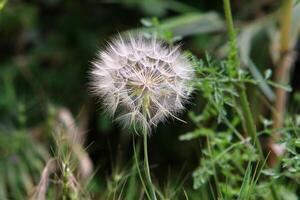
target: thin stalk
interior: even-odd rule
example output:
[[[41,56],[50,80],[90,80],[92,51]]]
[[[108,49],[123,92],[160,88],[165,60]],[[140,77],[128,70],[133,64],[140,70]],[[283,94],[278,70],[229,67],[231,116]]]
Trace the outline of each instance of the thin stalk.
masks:
[[[150,196],[147,189],[146,185],[142,176],[142,175],[139,165],[137,153],[135,145],[135,141],[134,137],[136,136],[133,136],[133,142],[134,158],[135,162],[139,177],[141,181],[143,187],[145,191],[145,193],[148,199],[150,199]],[[138,146],[138,152],[140,152],[139,149],[140,149]]]
[[[148,135],[147,133],[147,129],[144,128],[143,133],[143,139],[144,155],[144,163],[146,179],[148,183],[148,185],[150,192],[151,200],[155,200],[157,199],[156,196],[154,187],[152,183],[150,172],[148,157],[147,140]]]
[[[272,196],[274,200],[280,200],[277,194],[277,192],[275,188],[274,188],[272,184],[271,184],[270,188]]]
[[[280,29],[280,50],[282,54],[284,54],[290,50],[290,36],[292,20],[293,4],[293,0],[287,0],[283,2],[283,4],[281,16]]]
[[[243,83],[239,84],[241,85],[237,85],[237,90],[239,91],[240,97],[240,102],[243,116],[244,120],[244,128],[245,130],[250,136],[254,142],[257,149],[258,149],[260,156],[262,160],[265,160],[261,146],[261,145],[257,137],[256,126],[254,122],[252,114],[247,97],[246,91],[245,87]],[[229,36],[230,44],[230,53],[229,58],[236,69],[240,66],[240,61],[238,55],[238,50],[236,40],[236,35],[233,23],[233,20],[231,11],[230,0],[223,0],[224,5],[224,9],[227,26]],[[274,200],[278,200],[279,198],[277,192],[274,187],[272,183],[270,186],[271,193]]]
[[[63,200],[67,200],[69,196],[69,192],[68,179],[68,171],[67,173],[68,166],[69,165],[65,164],[63,166],[63,187],[62,198]]]
[[[242,86],[237,86],[240,94],[240,99],[241,109],[243,114],[245,127],[246,132],[248,133],[254,142],[257,149],[262,160],[264,159],[264,155],[262,150],[261,145],[257,136],[256,127],[253,118],[252,113],[250,109],[249,103],[247,97],[246,91],[244,85],[240,85]]]
[[[289,76],[291,68],[294,58],[290,52],[291,48],[291,43],[290,36],[292,20],[293,4],[293,0],[285,0],[283,4],[281,15],[280,30],[280,58],[277,65],[275,72],[275,82],[282,84],[288,84],[289,80]],[[273,128],[279,128],[283,126],[284,116],[286,105],[287,97],[289,93],[281,88],[276,88],[276,95],[275,108],[276,112],[273,113],[273,122],[274,120]]]
[[[239,91],[240,97],[240,102],[243,116],[244,120],[244,128],[245,130],[254,142],[256,147],[257,148],[262,159],[264,161],[264,157],[263,152],[256,133],[256,126],[253,119],[252,113],[250,109],[249,103],[248,101],[245,87],[243,83],[239,83],[241,84],[237,85],[237,90]],[[236,43],[236,33],[234,29],[233,21],[231,11],[230,0],[223,0],[224,5],[224,9],[227,27],[229,36],[230,44],[230,58],[236,66],[234,67],[238,68],[240,66],[240,62],[237,51],[238,49]]]
[[[217,193],[218,197],[218,199],[221,198],[219,199],[224,199],[221,192],[220,191],[219,184],[219,180],[217,176],[215,165],[213,163],[212,168],[214,172],[214,179],[216,186]],[[210,140],[209,136],[205,137],[207,138],[207,141],[209,153],[212,158],[212,153]]]
[[[224,7],[224,11],[226,20],[226,23],[228,31],[230,41],[231,41],[235,40],[236,36],[236,31],[235,33],[234,27],[232,15],[231,10],[230,0],[223,0]],[[236,45],[235,48],[237,48]],[[237,57],[236,59],[238,59]]]

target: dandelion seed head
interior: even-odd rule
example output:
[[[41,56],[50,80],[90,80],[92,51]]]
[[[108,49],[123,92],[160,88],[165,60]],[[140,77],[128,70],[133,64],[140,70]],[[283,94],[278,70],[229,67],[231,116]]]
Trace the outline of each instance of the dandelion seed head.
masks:
[[[149,128],[155,126],[160,122],[171,116],[176,118],[176,114],[184,109],[184,105],[190,96],[191,90],[189,82],[193,79],[194,73],[193,69],[187,58],[180,52],[179,46],[171,47],[153,37],[149,39],[140,34],[138,36],[118,37],[114,39],[109,43],[104,51],[99,51],[96,58],[93,63],[93,68],[91,72],[92,82],[92,92],[96,95],[100,97],[104,106],[111,115],[117,114],[117,119],[123,121],[125,125],[129,125],[134,124]]]

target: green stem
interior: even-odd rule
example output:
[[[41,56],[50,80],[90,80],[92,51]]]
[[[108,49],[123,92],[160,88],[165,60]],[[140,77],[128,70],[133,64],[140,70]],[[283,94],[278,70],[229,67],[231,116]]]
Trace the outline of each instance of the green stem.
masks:
[[[69,195],[68,179],[68,175],[67,168],[68,167],[67,164],[64,164],[63,167],[63,191],[62,198],[63,200],[67,200]]]
[[[241,85],[237,85],[237,90],[239,91],[240,97],[240,102],[242,110],[242,112],[244,120],[244,128],[247,133],[248,133],[254,142],[257,149],[258,149],[260,156],[262,160],[265,160],[261,146],[261,145],[257,137],[256,126],[253,119],[252,113],[250,109],[250,106],[248,101],[245,87],[243,83],[239,84]],[[232,63],[237,70],[240,65],[240,61],[238,55],[238,51],[236,39],[236,33],[234,27],[231,10],[230,1],[231,0],[223,0],[224,5],[224,9],[227,26],[229,36],[230,44],[230,52],[229,59],[232,60]],[[273,184],[271,184],[270,187],[271,193],[273,197],[274,200],[278,200],[280,198],[279,197],[276,190],[275,189]]]
[[[144,154],[144,163],[146,179],[147,180],[150,192],[151,200],[155,200],[157,199],[156,197],[155,190],[153,186],[150,173],[148,157],[147,142],[148,133],[147,135],[147,129],[144,129],[143,134],[143,138]]]
[[[236,34],[234,28],[233,20],[231,12],[230,0],[223,0],[225,16],[226,19],[226,23],[228,31],[230,41],[231,41],[235,40],[236,36]]]
[[[264,160],[264,157],[263,152],[261,146],[257,137],[256,128],[250,108],[249,103],[248,101],[245,87],[243,83],[240,83],[240,85],[237,85],[237,89],[240,95],[240,102],[243,116],[244,120],[244,129],[246,133],[248,133],[255,145],[258,150],[262,160]],[[232,16],[231,11],[230,0],[223,0],[224,5],[224,9],[227,27],[229,36],[230,44],[230,58],[235,65],[234,67],[238,70],[239,65],[240,67],[240,62],[237,51],[238,50],[236,42],[236,33],[234,28]]]
[[[252,113],[250,109],[249,103],[247,97],[246,91],[244,85],[240,86],[238,86],[237,85],[240,96],[240,102],[243,115],[244,118],[245,128],[244,128],[246,131],[250,136],[254,142],[257,149],[262,160],[265,160],[264,155],[262,150],[261,145],[257,136],[256,127],[253,118]]]
[[[150,199],[150,196],[147,189],[146,185],[142,176],[141,170],[140,169],[138,160],[138,156],[137,156],[140,151],[139,150],[140,148],[138,147],[138,153],[137,153],[135,145],[135,141],[134,137],[136,136],[133,136],[133,142],[134,158],[135,162],[139,177],[141,181],[143,187],[145,191],[145,193],[148,199]]]
[[[280,200],[280,199],[275,188],[274,187],[272,183],[270,186],[271,193],[274,200]]]

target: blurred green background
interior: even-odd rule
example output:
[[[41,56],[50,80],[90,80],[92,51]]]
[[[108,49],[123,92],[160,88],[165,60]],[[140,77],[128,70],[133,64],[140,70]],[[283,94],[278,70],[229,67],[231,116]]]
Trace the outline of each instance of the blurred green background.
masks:
[[[16,170],[8,176],[23,176],[28,177],[14,183],[14,178],[8,178],[5,188],[12,192],[13,184],[22,185],[22,181],[32,186],[38,183],[41,171],[54,148],[58,124],[65,123],[67,131],[79,134],[77,142],[85,149],[96,173],[93,180],[96,190],[104,185],[107,177],[118,166],[128,166],[132,155],[132,134],[121,127],[101,111],[101,102],[91,96],[89,92],[89,69],[97,51],[102,49],[111,36],[124,31],[142,28],[157,28],[166,39],[172,42],[179,40],[184,50],[189,50],[202,59],[206,52],[217,58],[225,57],[226,30],[222,12],[223,7],[221,0],[191,0],[187,1],[173,0],[109,0],[105,1],[91,0],[8,0],[0,12],[0,166],[0,176],[4,177],[13,165],[17,165]],[[232,7],[238,31],[241,35],[241,51],[246,66],[251,61],[250,71],[254,77],[264,76],[265,70],[274,68],[274,53],[272,49],[276,43],[275,39],[278,34],[278,22],[274,16],[281,5],[280,1],[266,0],[233,0]],[[149,152],[154,178],[164,180],[169,177],[182,179],[187,178],[187,184],[192,184],[191,173],[198,166],[201,153],[201,143],[197,141],[179,141],[179,136],[196,128],[186,113],[180,116],[187,124],[172,120],[165,124],[160,124],[149,141]],[[299,56],[296,52],[295,65],[291,78],[292,93],[289,98],[291,111],[297,114],[300,88],[299,73]],[[253,95],[250,96],[257,112],[264,110],[264,105],[256,100],[257,95],[263,95],[268,99],[274,95],[268,86],[261,85],[261,90],[253,90]],[[195,95],[186,109],[201,112],[204,104],[198,95]],[[26,191],[31,191],[30,186],[19,189],[20,197]],[[294,46],[299,54],[299,47],[298,37],[295,37]],[[27,172],[22,174],[23,169]]]

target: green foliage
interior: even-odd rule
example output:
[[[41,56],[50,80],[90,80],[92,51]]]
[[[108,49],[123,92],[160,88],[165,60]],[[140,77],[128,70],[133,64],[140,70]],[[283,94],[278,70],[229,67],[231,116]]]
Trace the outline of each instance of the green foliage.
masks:
[[[82,1],[43,0],[39,1],[17,1],[0,0],[0,188],[0,199],[43,199],[108,199],[141,199],[148,198],[145,189],[141,184],[139,176],[145,176],[145,169],[139,160],[139,147],[133,155],[131,138],[108,117],[99,113],[87,92],[89,62],[93,60],[96,50],[105,46],[104,41],[117,32],[129,30],[133,32],[142,32],[149,36],[153,34],[166,41],[170,46],[180,42],[195,69],[196,76],[191,85],[195,88],[187,116],[181,116],[187,124],[176,123],[169,125],[161,125],[156,133],[152,134],[149,145],[150,168],[152,172],[153,184],[158,199],[166,200],[197,199],[204,200],[219,199],[262,200],[277,199],[298,200],[300,177],[300,130],[298,78],[296,71],[291,77],[294,90],[287,106],[284,127],[277,129],[272,128],[273,122],[270,116],[275,98],[274,89],[279,87],[291,92],[293,87],[273,82],[275,65],[278,59],[278,4],[255,1],[240,0],[232,6],[238,21],[238,31],[234,31],[228,44],[229,48],[225,48],[225,21],[222,17],[220,1],[193,0],[188,2],[173,0],[130,0],[110,1],[103,3],[92,0]],[[274,138],[278,132],[283,136],[275,143],[284,153],[278,157],[277,166],[271,168],[264,162],[254,141],[247,132],[245,116],[241,101],[242,94],[241,90],[246,90],[252,116],[260,138]],[[298,1],[294,3],[292,25],[291,46],[296,46],[296,42],[299,38],[299,13],[300,5]],[[94,165],[94,173],[83,176],[87,163]],[[268,156],[268,142],[261,139],[261,145]],[[61,109],[67,110],[73,118],[60,113]],[[139,20],[144,27],[136,29]]]
[[[299,116],[298,117],[297,115],[295,120],[291,120],[292,122],[293,123],[289,123],[291,128],[290,131],[286,131],[283,137],[280,142],[285,148],[287,152],[286,153],[286,154],[282,159],[283,166],[282,166],[284,170],[283,175],[292,179],[297,183],[300,183],[300,159],[298,151],[299,151],[300,145],[300,136],[299,121],[295,122]]]
[[[1,0],[0,3],[0,12],[2,10],[7,2],[7,0]]]
[[[25,196],[31,192],[43,168],[48,155],[44,147],[39,144],[31,139],[29,133],[23,130],[1,130],[0,132],[1,136],[0,141],[0,155],[1,153],[0,164],[1,168],[0,173],[0,199],[21,199]]]

